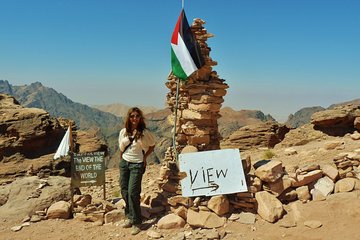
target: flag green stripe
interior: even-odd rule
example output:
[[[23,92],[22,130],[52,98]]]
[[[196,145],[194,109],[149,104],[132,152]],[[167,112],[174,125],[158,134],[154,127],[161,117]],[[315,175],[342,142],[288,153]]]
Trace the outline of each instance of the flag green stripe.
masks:
[[[173,74],[183,80],[184,80],[188,77],[187,76],[182,67],[172,47],[171,49],[171,62]]]

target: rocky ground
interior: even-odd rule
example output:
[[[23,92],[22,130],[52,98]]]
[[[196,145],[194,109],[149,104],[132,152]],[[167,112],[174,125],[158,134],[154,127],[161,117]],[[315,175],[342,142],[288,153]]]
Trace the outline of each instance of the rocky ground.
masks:
[[[165,239],[204,239],[213,239],[217,236],[221,236],[225,239],[333,239],[360,239],[358,232],[358,227],[360,223],[360,191],[356,190],[351,192],[332,194],[323,201],[311,201],[304,203],[297,201],[284,205],[287,214],[275,223],[270,223],[262,219],[259,215],[255,215],[256,219],[255,223],[247,224],[241,217],[241,211],[230,214],[225,225],[217,229],[208,229],[192,228],[188,225],[181,229],[166,230],[162,229],[157,229],[156,224],[157,219],[149,219],[143,225],[143,231],[136,236],[132,236],[129,229],[123,229],[117,224],[106,224],[101,226],[90,222],[79,221],[74,219],[64,220],[46,220],[31,224],[16,232],[12,231],[11,228],[20,224],[23,216],[7,217],[0,214],[0,239],[8,240],[35,239],[45,236],[50,239],[75,239],[82,240],[95,239],[106,240],[123,238],[124,239],[148,239],[158,237]],[[253,163],[264,158],[265,154],[270,151],[275,155],[273,158],[282,162],[286,168],[317,162],[319,164],[331,163],[333,157],[341,152],[355,151],[360,148],[359,141],[352,140],[349,134],[340,138],[325,135],[307,144],[299,146],[293,146],[297,153],[290,155],[286,154],[285,150],[288,146],[278,146],[271,150],[263,149],[249,150],[241,153],[243,157],[250,156]],[[154,180],[158,177],[160,165],[152,164],[148,168],[144,178],[143,187],[143,192],[150,192],[158,189]],[[119,196],[118,169],[109,169],[107,173],[107,195],[113,197]],[[94,197],[102,197],[102,189],[95,187],[80,190],[91,194]],[[340,141],[340,146],[336,149],[325,149],[329,144]]]
[[[274,175],[285,174],[281,182],[285,188],[286,182],[292,181],[289,189],[296,192],[296,198],[303,199],[281,204],[286,212],[272,221],[266,221],[259,209],[264,206],[269,207],[268,214],[276,211],[268,200],[265,204],[259,202],[256,196],[246,203],[256,214],[235,209],[236,202],[221,220],[226,222],[215,229],[198,228],[190,224],[188,213],[186,226],[180,228],[160,229],[163,213],[150,215],[142,225],[142,230],[137,236],[132,236],[129,229],[122,229],[119,222],[103,224],[103,216],[91,222],[84,221],[78,218],[62,219],[46,219],[45,215],[49,213],[48,207],[55,202],[69,199],[70,178],[60,177],[67,174],[56,168],[51,170],[49,166],[54,164],[49,150],[36,153],[40,156],[36,161],[22,158],[33,157],[32,135],[39,139],[47,135],[42,129],[49,131],[49,127],[41,128],[41,119],[46,119],[46,123],[52,122],[49,116],[40,111],[38,121],[33,120],[33,113],[18,107],[23,114],[4,114],[8,111],[15,111],[13,107],[7,107],[2,105],[4,120],[2,124],[5,134],[0,135],[0,212],[0,240],[49,238],[50,239],[75,239],[80,240],[97,239],[101,240],[120,239],[148,239],[152,238],[173,239],[325,239],[360,239],[358,228],[360,221],[360,133],[360,106],[323,111],[317,114],[311,123],[290,131],[284,137],[280,137],[277,125],[270,124],[266,129],[264,124],[240,129],[231,135],[221,146],[241,149],[241,159],[250,159],[252,168],[248,176],[252,183],[248,182],[250,194],[260,191],[268,195],[276,194],[276,188],[272,188],[267,180],[256,174],[254,167],[261,160],[271,160],[281,167]],[[341,176],[341,180],[331,178],[336,183],[335,189],[340,190],[322,197],[309,194],[309,189],[316,190],[314,184],[319,178],[303,184],[297,184],[311,172],[313,177],[320,172],[328,177],[333,175],[325,170],[327,165],[331,165],[332,169]],[[143,193],[146,197],[160,190],[157,180],[164,169],[160,164],[151,163],[148,167],[143,180]],[[118,180],[120,175],[117,169],[107,169],[106,174],[106,199],[112,201],[120,197]],[[99,187],[80,188],[83,194],[89,194],[97,201],[103,197],[103,189]],[[195,207],[207,216],[215,215],[207,204]],[[160,199],[160,207],[170,209],[171,195],[163,195],[166,199],[165,203]],[[260,178],[269,189],[258,188],[253,177],[255,172],[256,177]],[[304,195],[296,190],[306,187],[308,198],[304,199]],[[15,121],[7,119],[11,116],[21,116]],[[278,143],[272,149],[274,137]],[[41,147],[44,140],[35,143]],[[254,200],[258,202],[258,210],[255,206]],[[208,220],[199,218],[203,223]],[[275,167],[266,169],[275,171]],[[30,215],[31,219],[23,220]],[[192,221],[196,214],[192,213]],[[56,128],[50,133],[55,133]],[[343,179],[342,185],[338,184]],[[13,99],[9,102],[13,105]],[[24,131],[23,125],[27,126]]]
[[[216,230],[227,234],[224,239],[272,240],[283,239],[294,240],[298,239],[300,240],[307,239],[311,240],[330,239],[360,239],[358,232],[360,208],[359,193],[354,192],[350,193],[336,194],[325,201],[319,202],[311,202],[304,204],[296,202],[288,206],[288,215],[282,220],[274,224],[269,223],[263,220],[258,218],[255,224],[248,225],[235,221],[229,221],[223,228]],[[36,239],[44,237],[49,239],[60,240],[73,239],[82,240],[97,239],[101,240],[120,239],[149,239],[148,234],[153,228],[148,226],[139,234],[135,236],[131,236],[129,229],[123,229],[118,226],[113,224],[100,226],[96,226],[92,223],[82,222],[74,220],[47,220],[32,224],[18,232],[12,232],[9,228],[19,223],[9,220],[5,221],[1,219],[0,232],[0,239],[9,240]],[[191,239],[205,239],[212,236],[212,230],[194,230],[188,227],[182,229],[156,231],[160,232],[164,239],[182,239],[183,234],[187,235],[191,233]],[[319,221],[323,226],[313,229],[303,224],[308,221]],[[292,227],[287,223],[288,219],[297,219],[296,225]]]

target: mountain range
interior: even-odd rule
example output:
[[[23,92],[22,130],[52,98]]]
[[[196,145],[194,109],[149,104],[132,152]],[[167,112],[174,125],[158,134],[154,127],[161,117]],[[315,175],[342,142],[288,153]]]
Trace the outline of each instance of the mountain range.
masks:
[[[11,85],[7,80],[0,80],[0,93],[5,93],[11,95],[17,99],[22,106],[29,107],[40,108],[45,110],[53,116],[58,118],[61,117],[74,120],[78,128],[84,130],[93,129],[97,131],[97,135],[106,141],[111,151],[115,151],[116,146],[115,143],[118,136],[118,131],[123,124],[123,119],[112,114],[90,107],[86,105],[74,102],[62,94],[51,88],[44,86],[39,82],[31,83],[30,85],[16,86]]]
[[[101,105],[94,105],[90,106],[101,111],[110,113],[114,115],[119,117],[123,117],[126,116],[128,110],[131,106],[126,105],[121,103],[113,103],[115,104]],[[147,114],[156,112],[160,110],[160,109],[154,107],[144,106],[136,106],[138,107],[142,110],[144,114]]]
[[[97,105],[92,107],[82,104],[74,102],[62,94],[51,88],[44,86],[39,82],[31,83],[30,85],[14,86],[5,80],[0,80],[0,93],[5,93],[14,96],[24,107],[31,107],[40,108],[45,110],[55,117],[61,117],[74,120],[78,128],[83,130],[92,129],[97,130],[99,136],[105,140],[109,147],[109,151],[113,158],[116,158],[118,132],[123,126],[123,117],[125,116],[129,106],[119,103],[107,105]],[[262,112],[258,110],[244,110],[236,111],[229,107],[223,107],[220,112],[221,117],[218,121],[220,135],[224,138],[228,137],[233,132],[246,125],[275,120],[271,115],[266,115]],[[145,107],[141,106],[148,122],[148,128],[156,134],[158,141],[155,160],[161,159],[168,146],[171,146],[171,126],[167,118],[171,113],[170,109],[157,109],[153,107]],[[290,127],[295,128],[310,122],[311,115],[315,112],[325,109],[321,107],[304,108],[289,116],[287,123]],[[345,104],[360,101],[360,99],[340,104]]]

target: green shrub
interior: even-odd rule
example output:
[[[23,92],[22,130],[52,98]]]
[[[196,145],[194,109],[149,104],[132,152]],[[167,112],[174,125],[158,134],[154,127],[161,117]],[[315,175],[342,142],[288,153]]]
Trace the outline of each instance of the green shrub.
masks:
[[[275,152],[274,154],[271,150],[266,150],[263,154],[263,158],[266,159],[270,159],[274,157],[275,156]]]
[[[117,188],[117,190],[114,190],[112,193],[113,197],[120,197],[120,192]]]

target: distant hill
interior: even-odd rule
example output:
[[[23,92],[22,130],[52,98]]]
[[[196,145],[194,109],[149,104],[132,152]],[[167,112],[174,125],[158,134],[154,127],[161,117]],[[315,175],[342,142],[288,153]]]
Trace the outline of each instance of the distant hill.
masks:
[[[29,85],[19,86],[12,86],[8,81],[0,80],[0,93],[5,93],[14,96],[23,106],[30,107],[40,108],[45,110],[55,117],[62,117],[74,120],[79,128],[84,130],[89,129],[95,129],[99,130],[100,135],[108,144],[111,150],[114,150],[118,131],[122,125],[122,118],[116,116],[90,107],[86,105],[74,102],[62,94],[51,88],[43,86],[40,82],[36,82]]]
[[[133,106],[129,106],[121,103],[113,103],[115,104],[101,105],[93,105],[92,107],[102,111],[105,112],[106,112],[116,115],[114,116],[122,117],[126,116],[128,109]],[[144,114],[152,113],[157,111],[160,110],[154,107],[140,106],[136,106],[138,107],[142,110]]]
[[[266,115],[262,112],[258,110],[244,110],[236,111],[229,107],[225,107],[220,110],[220,114],[221,116],[218,121],[220,135],[224,138],[227,137],[232,133],[242,127],[247,125],[252,124],[269,121],[277,121],[270,115]]]
[[[290,114],[286,123],[285,124],[290,127],[295,128],[299,127],[305,124],[310,123],[312,114],[316,112],[322,111],[328,109],[333,109],[334,107],[347,105],[349,104],[360,105],[360,99],[356,99],[350,101],[339,103],[333,104],[328,107],[329,108],[324,108],[320,106],[308,107],[303,108],[299,110],[294,114]]]
[[[359,105],[360,105],[360,98],[358,99],[353,100],[340,103],[330,105],[328,108],[329,109],[333,109],[334,107],[346,105],[350,104]]]
[[[292,128],[296,128],[308,123],[310,123],[311,117],[313,113],[325,110],[326,109],[320,106],[315,106],[317,107],[306,107],[301,109],[294,114],[290,114],[285,124],[288,126]]]

